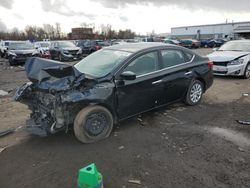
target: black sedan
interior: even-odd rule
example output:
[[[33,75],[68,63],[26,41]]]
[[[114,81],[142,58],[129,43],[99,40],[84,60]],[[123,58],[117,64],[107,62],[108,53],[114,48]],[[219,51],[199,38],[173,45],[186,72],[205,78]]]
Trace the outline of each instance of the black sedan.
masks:
[[[24,85],[17,90],[15,97],[16,100],[29,105],[32,112],[31,117],[27,122],[27,128],[32,132],[43,136],[63,130],[68,130],[72,125],[76,136],[82,143],[91,143],[105,138],[109,136],[113,128],[113,124],[141,113],[179,101],[183,101],[189,105],[196,105],[201,101],[202,95],[213,83],[212,64],[207,58],[200,56],[185,48],[173,45],[167,45],[160,43],[137,43],[131,44],[117,45],[105,48],[88,56],[84,59],[74,66],[58,63],[54,61],[36,58],[30,59],[26,64],[25,68],[28,77],[31,82]]]
[[[63,61],[78,60],[82,58],[82,52],[81,48],[77,47],[72,41],[52,41],[50,45],[49,50],[51,58],[52,59],[58,59],[59,61]]]

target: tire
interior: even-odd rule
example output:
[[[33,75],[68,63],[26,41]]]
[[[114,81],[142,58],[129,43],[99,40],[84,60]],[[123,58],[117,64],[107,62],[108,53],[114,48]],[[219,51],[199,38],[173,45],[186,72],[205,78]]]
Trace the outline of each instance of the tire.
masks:
[[[244,72],[244,76],[242,76],[246,79],[250,78],[250,63],[248,63],[246,67]]]
[[[63,62],[63,59],[61,54],[59,52],[58,58],[60,62]]]
[[[190,85],[184,101],[187,105],[193,106],[199,104],[202,98],[202,95],[204,91],[203,87],[204,89],[203,83],[198,80],[193,80],[195,81],[192,81]]]
[[[104,107],[96,105],[97,106],[89,106],[82,109],[77,115],[74,121],[74,132],[76,137],[80,142],[85,143],[92,143],[107,138],[110,134],[113,128],[113,117],[109,110],[108,110]]]
[[[10,56],[9,58],[9,65],[12,66],[14,65],[14,63],[12,59],[11,58]]]

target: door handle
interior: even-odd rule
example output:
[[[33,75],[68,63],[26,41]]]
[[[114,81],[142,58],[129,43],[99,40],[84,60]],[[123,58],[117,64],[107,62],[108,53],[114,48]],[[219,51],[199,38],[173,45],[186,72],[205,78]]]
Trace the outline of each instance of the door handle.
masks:
[[[192,71],[189,71],[184,74],[184,75],[188,75],[192,74]]]
[[[158,84],[162,82],[162,80],[159,80],[152,82],[153,85]]]

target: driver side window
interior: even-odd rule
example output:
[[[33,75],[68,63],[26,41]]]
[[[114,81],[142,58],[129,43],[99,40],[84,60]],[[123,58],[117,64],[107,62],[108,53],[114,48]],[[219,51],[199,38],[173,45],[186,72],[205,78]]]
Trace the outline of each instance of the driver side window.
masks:
[[[153,72],[157,70],[158,70],[158,56],[157,52],[151,52],[146,54],[145,54],[137,58],[130,63],[124,70],[124,72],[126,71],[130,71],[135,73],[138,76]]]

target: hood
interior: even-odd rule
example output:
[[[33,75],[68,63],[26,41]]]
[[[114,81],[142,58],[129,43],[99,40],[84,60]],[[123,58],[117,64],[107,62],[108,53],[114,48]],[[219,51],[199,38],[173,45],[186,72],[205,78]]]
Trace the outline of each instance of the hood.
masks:
[[[231,61],[233,60],[247,55],[250,54],[250,52],[246,52],[230,51],[218,51],[214,52],[206,56],[212,61],[219,62]]]
[[[46,59],[38,58],[28,58],[25,64],[25,69],[27,77],[33,84],[34,87],[39,90],[47,91],[51,93],[55,93],[60,91],[64,91],[80,86],[80,85],[85,79],[85,75],[77,70],[75,67],[67,64],[60,63],[56,61]]]
[[[78,47],[66,47],[61,49],[66,50],[72,51],[75,50],[80,50],[80,48]]]
[[[10,50],[10,52],[12,52],[16,54],[28,54],[33,53],[38,51],[35,49],[22,49],[24,50],[20,49],[18,50]]]

